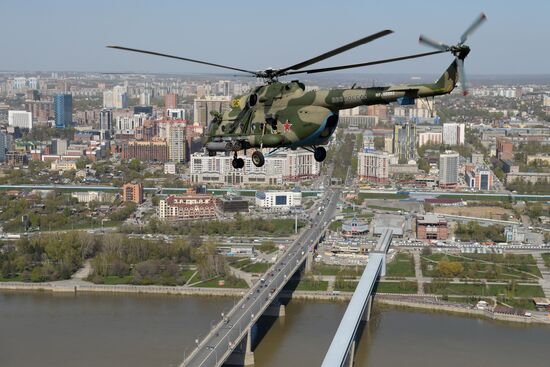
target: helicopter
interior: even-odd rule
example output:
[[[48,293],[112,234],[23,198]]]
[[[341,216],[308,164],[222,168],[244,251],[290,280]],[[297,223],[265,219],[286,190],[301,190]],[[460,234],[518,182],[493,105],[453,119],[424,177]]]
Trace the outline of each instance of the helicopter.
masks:
[[[207,129],[204,147],[211,157],[220,152],[227,154],[233,152],[232,166],[236,169],[244,168],[244,159],[237,157],[240,150],[255,149],[250,158],[255,166],[260,167],[265,164],[264,148],[271,148],[268,156],[281,149],[289,149],[294,150],[300,147],[313,153],[314,159],[318,162],[324,161],[328,152],[323,146],[328,143],[338,124],[339,111],[365,105],[388,104],[395,101],[400,105],[413,105],[416,99],[438,96],[451,93],[460,81],[464,96],[468,94],[464,69],[464,61],[471,49],[465,43],[467,39],[487,18],[482,12],[460,37],[459,43],[450,46],[421,35],[418,41],[437,50],[428,52],[361,63],[313,69],[306,69],[311,65],[393,33],[393,30],[383,30],[307,60],[284,68],[255,71],[156,52],[119,46],[106,46],[116,49],[170,58],[227,69],[263,79],[264,84],[253,89],[251,93],[235,97],[231,102],[231,109],[223,113],[214,113]],[[449,52],[455,57],[453,61],[436,82],[429,84],[407,84],[379,87],[360,88],[354,86],[348,89],[331,89],[312,91],[306,91],[305,85],[299,81],[280,82],[278,78],[302,73],[311,74],[376,65],[429,56]]]

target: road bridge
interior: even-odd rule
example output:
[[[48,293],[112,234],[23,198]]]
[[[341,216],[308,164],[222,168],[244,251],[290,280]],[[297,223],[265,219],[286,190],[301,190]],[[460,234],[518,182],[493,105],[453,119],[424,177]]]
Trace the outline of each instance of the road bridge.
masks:
[[[201,341],[197,340],[197,346],[193,351],[183,362],[180,367],[217,367],[223,365],[254,365],[254,359],[252,350],[253,342],[253,327],[262,315],[277,316],[284,314],[284,307],[281,301],[280,293],[292,277],[304,266],[308,266],[313,261],[313,249],[322,238],[330,221],[336,210],[337,202],[340,196],[340,191],[335,191],[328,194],[330,200],[324,212],[315,219],[310,228],[306,229],[278,260],[271,266],[262,279],[249,289],[243,297],[217,324]]]
[[[322,367],[353,366],[356,344],[359,338],[361,322],[369,320],[374,288],[379,277],[385,275],[387,251],[392,240],[393,232],[391,229],[386,229],[382,234],[374,250],[369,253],[368,263],[363,273],[339,326],[322,363]]]

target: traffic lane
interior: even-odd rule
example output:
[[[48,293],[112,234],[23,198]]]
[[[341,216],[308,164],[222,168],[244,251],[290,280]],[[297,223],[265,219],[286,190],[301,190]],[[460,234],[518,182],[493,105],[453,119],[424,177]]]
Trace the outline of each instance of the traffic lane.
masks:
[[[214,348],[209,345],[206,346],[210,351],[203,362],[210,359],[214,355],[214,351],[216,351],[215,357],[217,358],[217,349],[219,349],[221,343],[236,331],[237,322],[242,329],[243,326],[248,327],[249,323],[243,324],[243,317],[250,314],[253,319],[253,315],[250,311],[257,302],[255,302],[254,296],[249,306],[246,311],[239,312],[239,308],[237,307],[230,311],[231,317],[239,317],[236,323],[232,325],[229,323],[230,319],[229,315],[226,322],[230,327],[223,337],[219,333],[215,333],[211,341],[218,341]],[[275,289],[280,287],[285,278],[283,273],[288,276],[292,270],[291,263],[287,263],[283,266],[285,271],[278,271],[276,276],[273,271],[268,272],[264,279],[273,278],[271,282],[263,285],[263,290],[259,292],[257,287],[262,288],[262,282],[258,283],[253,287],[260,296],[258,299],[259,303],[258,307],[258,312],[265,306],[267,306],[272,300],[269,294],[265,299],[263,298],[269,289],[268,284],[272,284],[275,283]],[[299,248],[299,251],[291,251],[291,261],[296,260],[298,265],[300,259],[295,259],[300,256],[306,257],[305,250],[307,250],[307,243],[300,245],[300,237],[295,245]],[[314,233],[312,227],[312,231],[303,232],[307,235],[307,240],[311,239]],[[250,294],[243,302],[243,303],[240,309],[244,309],[244,304],[248,303]],[[283,257],[271,268],[277,268],[277,265],[281,265]],[[329,207],[334,208],[334,196]],[[323,216],[323,220],[325,220],[329,213],[327,211]],[[322,228],[318,223],[314,228]],[[229,345],[227,349],[231,349],[231,345]],[[300,249],[303,251],[300,253]],[[221,327],[223,329],[223,323]]]

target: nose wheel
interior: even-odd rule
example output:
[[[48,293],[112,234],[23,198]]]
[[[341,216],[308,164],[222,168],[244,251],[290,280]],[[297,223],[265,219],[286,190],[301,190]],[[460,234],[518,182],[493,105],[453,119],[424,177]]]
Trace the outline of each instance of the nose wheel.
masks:
[[[232,165],[234,169],[242,169],[244,166],[244,161],[242,158],[238,158],[237,156],[237,152],[235,152],[234,157],[232,161]]]
[[[314,152],[314,159],[318,162],[322,162],[325,160],[327,153],[325,148],[323,147],[315,147]]]
[[[253,163],[256,167],[262,167],[265,163],[265,158],[262,152],[258,150],[254,151],[251,158]]]

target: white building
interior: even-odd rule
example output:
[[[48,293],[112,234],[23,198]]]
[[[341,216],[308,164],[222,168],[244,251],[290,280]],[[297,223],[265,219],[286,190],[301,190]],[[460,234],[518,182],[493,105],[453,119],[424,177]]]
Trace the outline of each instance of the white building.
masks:
[[[465,137],[465,123],[443,123],[443,143],[446,145],[452,145],[450,146],[459,145],[464,145]]]
[[[113,195],[102,192],[92,191],[89,191],[85,192],[75,192],[71,193],[71,197],[76,198],[79,203],[89,203],[94,201],[99,202],[105,202],[112,201],[112,196]]]
[[[266,209],[283,210],[287,210],[294,207],[301,206],[302,193],[293,191],[269,191],[265,192],[257,191],[255,198],[255,206]]]
[[[382,152],[370,149],[366,149],[363,151],[358,153],[358,164],[357,171],[359,179],[369,181],[384,183],[388,182],[389,172],[389,166],[391,155],[386,152]]]
[[[168,174],[175,175],[176,173],[176,164],[174,163],[169,163],[169,162],[164,164],[164,174]]]
[[[447,151],[440,155],[439,168],[439,183],[440,187],[452,187],[458,184],[459,158],[459,153],[452,151]]]
[[[242,156],[245,162],[244,168],[236,170],[232,166],[232,156],[220,156],[210,157],[201,153],[196,153],[191,156],[190,163],[190,173],[192,182],[204,184],[210,183],[229,184],[261,184],[269,185],[282,184],[283,181],[296,181],[316,177],[320,174],[320,163],[313,158],[313,153],[303,150],[296,150],[276,154],[265,158],[265,164],[262,168],[254,166],[249,156]]]
[[[115,86],[112,91],[107,91],[103,92],[103,108],[115,108],[120,109],[128,107],[128,96],[126,87],[122,86]]]
[[[184,120],[186,118],[186,114],[185,109],[167,109],[166,112],[167,117],[169,118],[176,119],[180,119]]]
[[[11,126],[18,127],[24,129],[32,129],[32,113],[26,111],[8,110],[8,125]]]
[[[286,159],[277,157],[266,157],[266,161],[263,167],[257,167],[253,165],[251,158],[247,156],[243,156],[245,164],[242,169],[234,169],[232,166],[232,156],[216,156],[212,157],[200,153],[196,153],[191,156],[190,163],[190,175],[192,183],[205,184],[244,185],[248,184],[259,185],[279,185],[283,183],[283,169]]]
[[[427,144],[442,144],[442,138],[443,140],[442,133],[440,132],[421,132],[423,133],[418,133],[418,147],[421,147]]]

